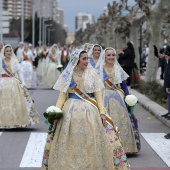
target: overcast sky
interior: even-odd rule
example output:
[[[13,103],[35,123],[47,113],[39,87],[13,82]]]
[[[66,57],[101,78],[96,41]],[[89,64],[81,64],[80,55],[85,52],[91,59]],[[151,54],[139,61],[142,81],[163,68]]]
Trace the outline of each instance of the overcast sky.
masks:
[[[106,7],[108,3],[111,3],[112,5],[113,0],[59,0],[59,8],[63,9],[64,10],[64,14],[65,20],[64,18],[65,23],[69,28],[69,32],[74,32],[75,30],[75,17],[79,12],[91,14],[95,17],[95,22],[97,19],[102,14],[104,7]],[[129,4],[133,5],[134,4],[134,0],[129,0]],[[119,2],[119,0],[116,1]]]

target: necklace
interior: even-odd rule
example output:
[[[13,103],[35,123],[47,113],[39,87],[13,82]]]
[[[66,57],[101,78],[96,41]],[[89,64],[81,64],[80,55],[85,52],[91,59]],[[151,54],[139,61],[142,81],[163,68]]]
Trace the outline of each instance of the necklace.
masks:
[[[83,73],[79,73],[75,72],[75,74],[79,77],[81,77]]]
[[[114,70],[113,69],[112,67],[110,68],[109,68],[105,66],[106,71],[110,73]]]
[[[81,77],[82,76],[84,71],[80,71],[76,68],[77,69],[73,72],[79,77]]]

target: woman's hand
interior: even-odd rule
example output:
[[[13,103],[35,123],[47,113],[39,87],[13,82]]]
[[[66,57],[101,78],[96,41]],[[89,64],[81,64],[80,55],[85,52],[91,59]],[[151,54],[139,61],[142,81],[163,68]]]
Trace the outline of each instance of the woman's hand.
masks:
[[[159,53],[158,56],[159,58],[163,58],[165,56],[164,52],[163,54]]]
[[[103,114],[100,115],[103,125],[104,126],[106,126],[107,122],[106,124],[106,116]]]
[[[169,95],[170,93],[170,88],[166,88],[166,91]]]
[[[57,125],[58,119],[55,119],[54,121],[54,125]]]

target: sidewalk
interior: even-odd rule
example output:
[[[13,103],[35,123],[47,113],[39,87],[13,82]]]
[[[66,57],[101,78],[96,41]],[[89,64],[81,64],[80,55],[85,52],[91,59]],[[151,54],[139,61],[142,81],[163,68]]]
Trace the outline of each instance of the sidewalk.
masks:
[[[168,110],[164,108],[158,104],[154,102],[144,95],[133,89],[129,89],[130,94],[131,94],[135,95],[138,99],[139,100],[139,104],[142,106],[152,114],[156,117],[163,123],[170,128],[170,120],[168,120],[164,118],[161,117],[161,115],[168,113]],[[163,85],[163,80],[160,80],[160,67],[157,72],[157,81],[161,84]],[[145,76],[142,75],[141,78],[143,81],[145,78]]]
[[[152,114],[156,117],[163,123],[170,128],[170,120],[168,120],[164,118],[161,117],[161,115],[165,114],[169,111],[167,110],[158,104],[154,102],[144,95],[133,89],[129,89],[130,94],[131,94],[135,95],[138,99],[139,100],[139,104],[142,106]]]

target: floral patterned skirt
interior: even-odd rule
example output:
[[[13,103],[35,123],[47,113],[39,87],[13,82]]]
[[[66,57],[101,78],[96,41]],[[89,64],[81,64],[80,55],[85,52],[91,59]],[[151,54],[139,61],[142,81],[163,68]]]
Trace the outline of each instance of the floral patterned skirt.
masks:
[[[6,78],[0,78],[0,119],[0,129],[9,128],[27,127],[39,122],[39,116],[34,107],[33,104],[31,97],[28,92],[28,90],[23,87],[19,82],[19,81],[14,78],[8,77],[4,77]]]
[[[65,103],[62,110],[64,115],[62,119],[58,122],[55,134],[54,135],[50,134],[48,135],[43,157],[42,170],[78,170],[82,169],[93,170],[120,170],[128,170],[129,166],[124,151],[120,142],[114,131],[104,128],[102,124],[100,116],[98,111],[95,107],[88,103],[82,100],[78,99],[68,99]]]
[[[44,72],[44,75],[42,79],[42,84],[49,86],[52,86],[50,87],[54,86],[54,85],[56,82],[61,73],[60,72],[56,67],[57,66],[53,63],[48,63],[48,64]]]
[[[137,145],[135,139],[135,133],[133,129],[131,121],[129,115],[128,111],[124,102],[124,100],[118,90],[107,90],[107,88],[104,92],[104,105],[108,113],[112,119],[114,123],[119,129],[120,133],[119,132],[120,139],[122,143],[124,149],[126,153],[136,153],[138,152]]]

